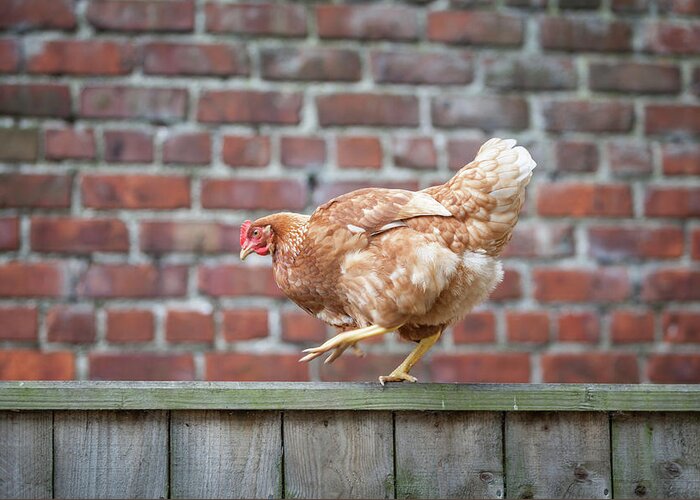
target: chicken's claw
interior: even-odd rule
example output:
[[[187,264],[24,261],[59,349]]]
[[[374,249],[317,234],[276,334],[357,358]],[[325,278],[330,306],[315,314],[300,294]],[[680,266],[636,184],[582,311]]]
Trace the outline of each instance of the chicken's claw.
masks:
[[[379,380],[382,386],[384,386],[386,382],[401,382],[406,381],[412,383],[417,382],[417,378],[412,376],[407,373],[394,370],[390,375],[386,376],[380,376]]]
[[[373,325],[368,327],[363,328],[338,334],[321,345],[316,347],[305,349],[301,352],[308,353],[298,361],[303,362],[311,361],[326,352],[333,351],[324,363],[330,363],[337,359],[348,347],[352,348],[356,355],[363,356],[364,354],[356,345],[360,340],[374,336],[385,334],[394,330]]]

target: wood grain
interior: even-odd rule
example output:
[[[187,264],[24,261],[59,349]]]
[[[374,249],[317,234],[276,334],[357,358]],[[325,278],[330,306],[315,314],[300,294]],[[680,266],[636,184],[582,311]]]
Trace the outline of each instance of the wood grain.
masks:
[[[58,498],[166,498],[168,490],[167,471],[168,453],[168,414],[162,411],[134,412],[130,411],[114,412],[87,411],[83,412],[56,412],[54,420],[54,495]]]
[[[395,419],[396,459],[396,477],[397,498],[503,498],[502,414],[495,412],[397,412]]]
[[[276,412],[185,411],[172,413],[171,422],[171,498],[280,498],[282,493],[282,443],[281,414]]]
[[[393,458],[393,435],[392,414],[388,412],[356,412],[340,411],[296,412],[284,413],[284,458],[285,498],[394,498]]]
[[[638,413],[618,415],[614,416],[612,429],[614,490],[616,498],[700,498],[700,413]]]
[[[52,412],[17,412],[1,411],[0,416],[0,498],[52,498],[52,472],[53,467],[52,444]]]
[[[506,453],[506,498],[612,498],[610,461],[609,419],[607,414],[591,412],[585,413],[564,412],[558,413],[510,413],[506,415],[505,449]]]

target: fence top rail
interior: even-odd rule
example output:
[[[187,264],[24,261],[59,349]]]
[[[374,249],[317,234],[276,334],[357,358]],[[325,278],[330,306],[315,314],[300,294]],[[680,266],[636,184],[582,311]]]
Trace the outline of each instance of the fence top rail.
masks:
[[[0,410],[115,410],[182,409],[263,410],[404,410],[461,411],[470,410],[517,411],[700,411],[700,385],[643,385],[570,384],[389,384],[385,388],[377,383],[312,383],[264,382],[128,382],[82,381],[58,382],[16,381],[0,383]]]

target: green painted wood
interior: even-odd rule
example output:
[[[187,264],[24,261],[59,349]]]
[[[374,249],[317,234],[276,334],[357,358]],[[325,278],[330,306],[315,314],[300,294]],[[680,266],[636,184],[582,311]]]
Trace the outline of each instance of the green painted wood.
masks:
[[[52,498],[52,474],[53,470],[52,441],[52,412],[17,412],[1,411],[0,416],[0,498]]]
[[[506,418],[505,434],[506,478],[506,498],[612,498],[609,418],[607,414],[596,412],[552,412],[532,413],[507,413]]]
[[[396,482],[397,498],[504,498],[502,422],[503,414],[499,412],[396,412],[395,419]]]
[[[209,410],[205,411],[172,411],[170,436],[171,498],[282,498],[282,423],[280,411],[237,412]]]
[[[73,410],[104,409],[218,409],[241,410],[303,410],[307,409],[350,410],[439,410],[452,411],[475,410],[500,411],[700,411],[700,385],[601,385],[565,384],[387,384],[386,388],[376,383],[347,383],[167,382],[4,382],[0,383],[0,410],[40,409]]]
[[[612,426],[614,494],[616,498],[700,498],[700,414],[694,413],[636,413],[614,415]]]
[[[284,498],[394,498],[393,425],[391,412],[378,412],[327,411],[307,412],[292,411],[284,413]]]

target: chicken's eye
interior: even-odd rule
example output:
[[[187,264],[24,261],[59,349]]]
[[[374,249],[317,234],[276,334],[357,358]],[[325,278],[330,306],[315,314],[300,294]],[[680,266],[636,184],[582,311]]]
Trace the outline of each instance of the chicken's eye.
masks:
[[[259,229],[255,229],[252,234],[254,238],[255,237],[256,238],[260,236],[260,233]]]

